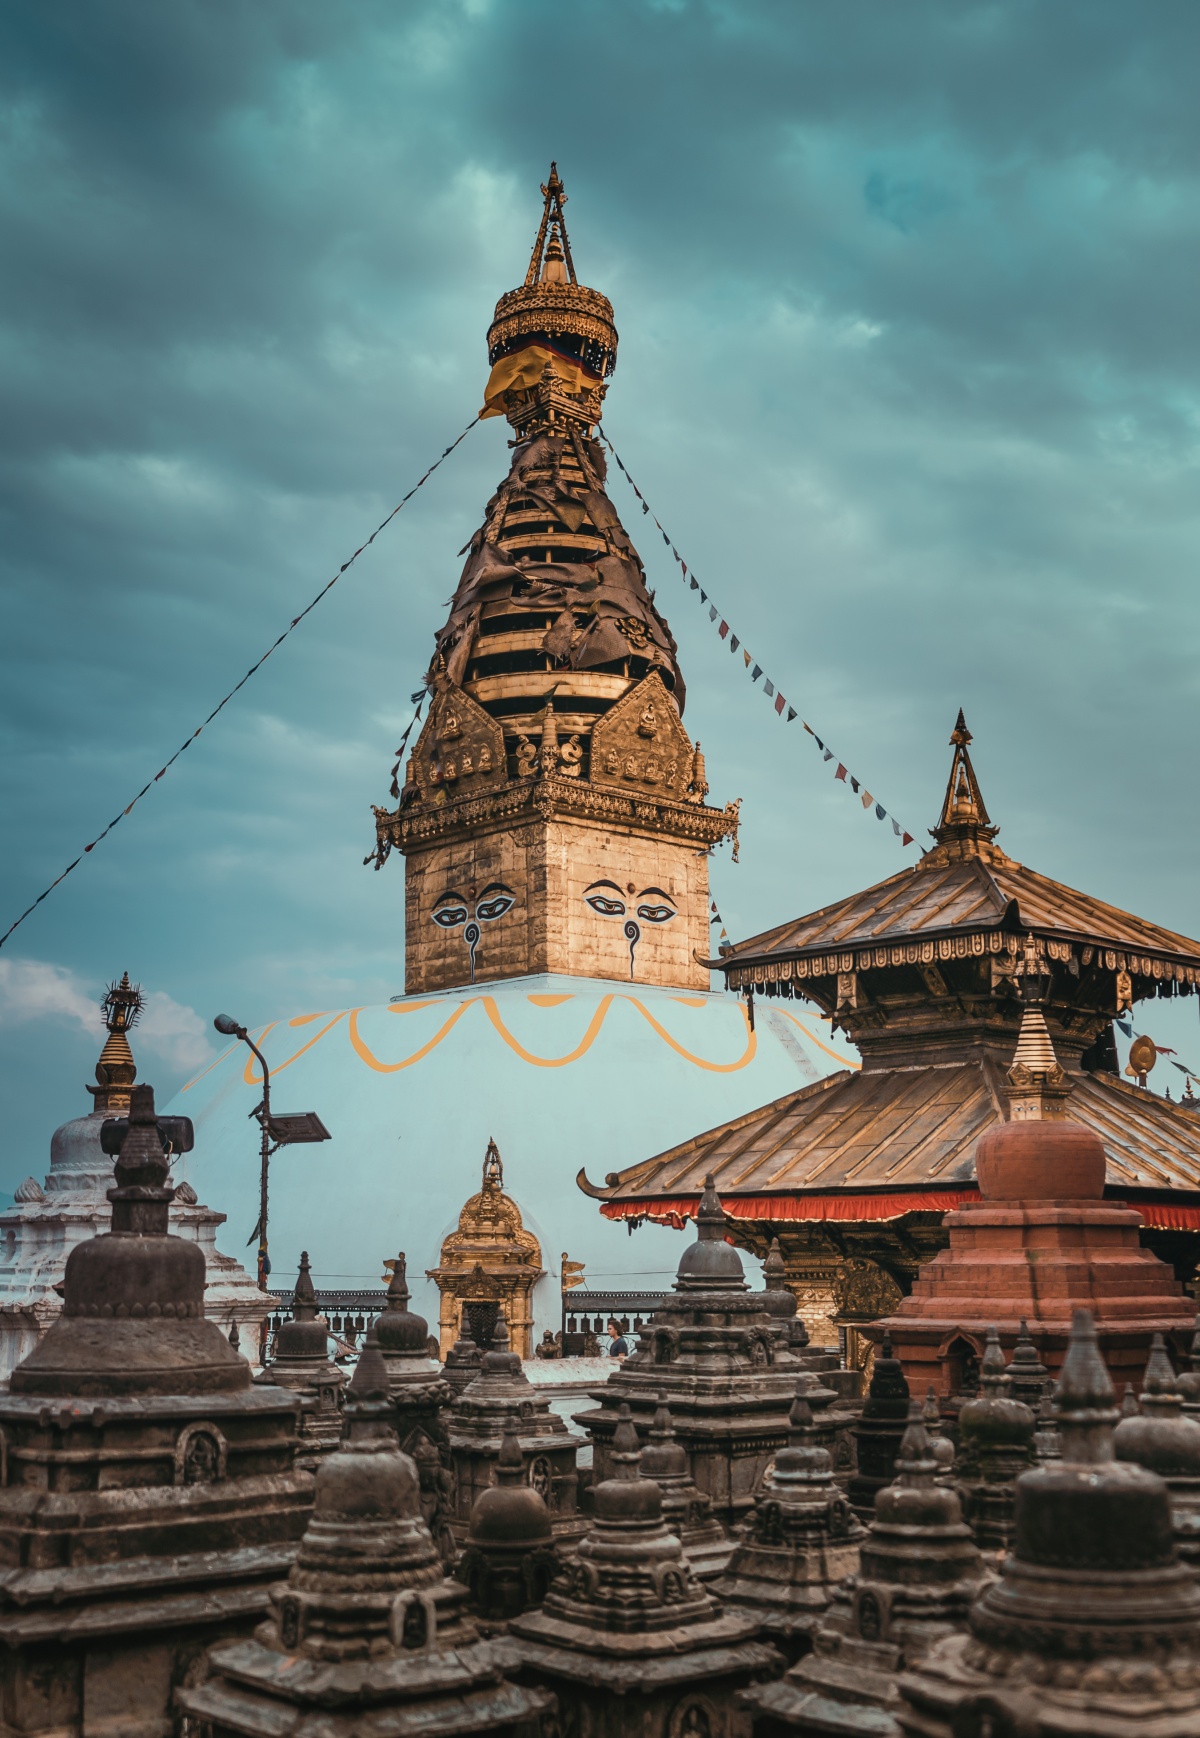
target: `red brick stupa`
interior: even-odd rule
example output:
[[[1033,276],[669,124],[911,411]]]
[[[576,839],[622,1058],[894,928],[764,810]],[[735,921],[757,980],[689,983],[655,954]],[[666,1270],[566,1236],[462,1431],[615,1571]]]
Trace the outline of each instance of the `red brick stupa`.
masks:
[[[1057,1059],[1040,1005],[1026,1006],[1008,1087],[1010,1120],[983,1134],[974,1153],[981,1198],[946,1215],[950,1245],[926,1266],[894,1315],[864,1330],[875,1340],[888,1334],[912,1391],[922,1393],[931,1381],[940,1397],[968,1391],[992,1324],[1007,1352],[1016,1345],[1024,1319],[1042,1361],[1052,1375],[1058,1373],[1066,1353],[1074,1310],[1091,1311],[1114,1380],[1140,1380],[1156,1331],[1182,1345],[1195,1309],[1167,1266],[1139,1243],[1140,1213],[1103,1198],[1106,1153],[1098,1134],[1065,1115],[1071,1085]]]

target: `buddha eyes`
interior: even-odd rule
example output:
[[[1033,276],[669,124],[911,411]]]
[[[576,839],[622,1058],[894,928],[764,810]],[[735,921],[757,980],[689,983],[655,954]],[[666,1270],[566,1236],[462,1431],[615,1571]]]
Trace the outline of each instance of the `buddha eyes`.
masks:
[[[584,894],[585,902],[600,915],[615,918],[624,916],[629,908],[615,882],[594,883]],[[661,924],[669,921],[678,914],[676,907],[660,889],[651,887],[643,890],[638,897],[642,902],[634,905],[637,917],[648,923]]]
[[[624,915],[626,907],[622,901],[610,898],[600,894],[590,894],[585,896],[587,904],[600,914],[609,917],[618,917]]]
[[[513,897],[502,894],[480,903],[477,908],[476,914],[479,919],[486,921],[491,921],[503,916],[516,903]]]
[[[474,919],[486,922],[494,921],[505,915],[516,903],[515,895],[505,885],[493,883],[483,889],[475,908]],[[456,892],[446,892],[431,913],[432,921],[444,929],[458,928],[466,925],[471,915],[467,899]],[[476,929],[475,940],[479,939]]]

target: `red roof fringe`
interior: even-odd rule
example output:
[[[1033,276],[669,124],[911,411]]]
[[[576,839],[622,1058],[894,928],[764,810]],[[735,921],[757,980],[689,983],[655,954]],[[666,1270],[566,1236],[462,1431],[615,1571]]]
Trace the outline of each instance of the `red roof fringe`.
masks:
[[[970,1188],[867,1195],[812,1195],[794,1194],[738,1196],[734,1209],[725,1206],[730,1220],[887,1222],[917,1211],[943,1212],[979,1198],[978,1189]],[[645,1219],[681,1230],[697,1211],[700,1195],[625,1200],[602,1203],[601,1214],[612,1220]],[[1111,1204],[1129,1206],[1138,1212],[1149,1229],[1200,1231],[1200,1206],[1127,1200],[1106,1196]]]

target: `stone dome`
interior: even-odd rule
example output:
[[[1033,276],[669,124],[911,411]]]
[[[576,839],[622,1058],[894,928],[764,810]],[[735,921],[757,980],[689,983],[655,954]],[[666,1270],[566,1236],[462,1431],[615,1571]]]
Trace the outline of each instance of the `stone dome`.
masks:
[[[375,1329],[380,1350],[386,1355],[405,1354],[423,1358],[427,1356],[428,1324],[426,1318],[409,1311],[410,1294],[407,1282],[405,1253],[401,1252],[397,1258],[387,1296],[386,1308],[376,1320]]]
[[[705,1187],[697,1212],[698,1238],[684,1252],[679,1262],[676,1282],[678,1290],[747,1290],[741,1257],[736,1249],[725,1240],[725,1217],[716,1189],[714,1176],[710,1173],[705,1180]]]
[[[506,1424],[496,1465],[498,1483],[481,1492],[471,1509],[468,1545],[550,1545],[553,1536],[550,1518],[544,1498],[525,1480],[524,1463],[517,1434],[518,1420],[511,1416]]]

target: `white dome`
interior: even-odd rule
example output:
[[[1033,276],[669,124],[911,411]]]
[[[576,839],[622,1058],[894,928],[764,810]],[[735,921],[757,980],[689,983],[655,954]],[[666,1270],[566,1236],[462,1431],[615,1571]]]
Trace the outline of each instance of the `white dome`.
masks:
[[[504,1187],[539,1240],[546,1274],[534,1293],[535,1334],[560,1327],[560,1253],[586,1263],[585,1284],[604,1289],[667,1289],[685,1244],[665,1227],[645,1225],[632,1238],[575,1185],[581,1166],[593,1181],[791,1091],[852,1060],[817,1022],[759,1000],[752,1033],[740,997],[544,975],[395,999],[389,1005],[302,1013],[252,1032],[271,1068],[273,1111],[316,1111],[333,1136],[327,1143],[281,1149],[271,1161],[269,1236],[273,1289],[290,1287],[302,1248],[311,1252],[315,1283],[326,1290],[380,1285],[384,1259],[405,1250],[414,1307],[437,1329],[437,1287],[425,1278],[466,1200],[478,1190],[487,1141],[494,1137],[504,1161]],[[245,1045],[235,1044],[176,1096],[169,1110],[194,1118],[197,1141],[183,1168],[200,1195],[228,1213],[230,1245],[250,1235],[258,1214],[258,1129],[248,1117],[261,1096],[261,1072]]]

